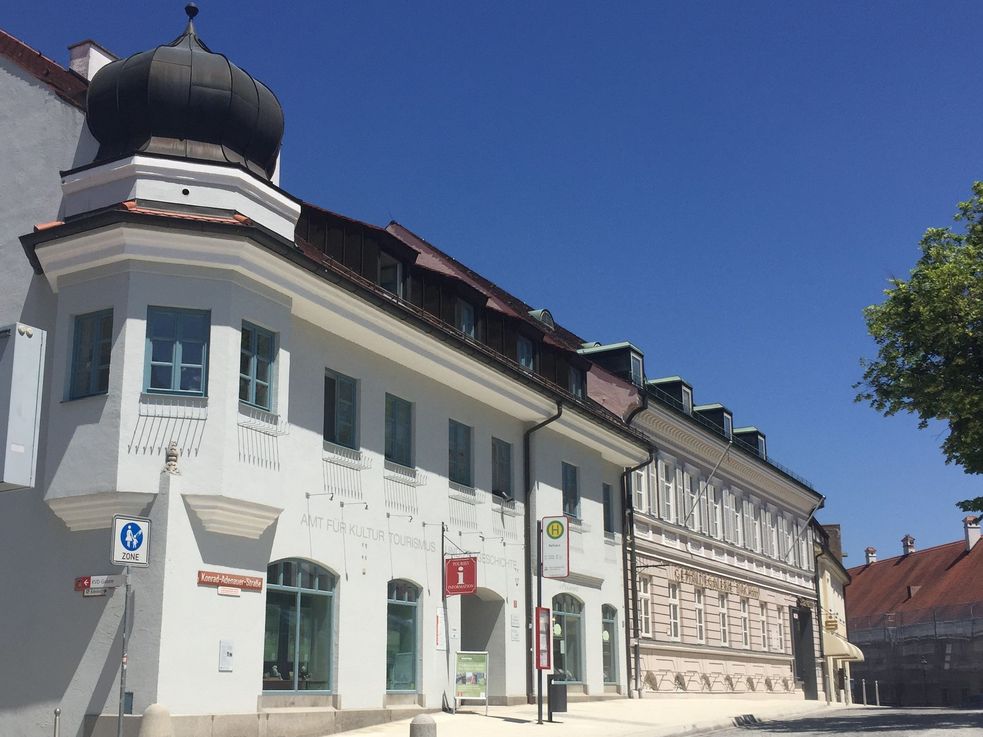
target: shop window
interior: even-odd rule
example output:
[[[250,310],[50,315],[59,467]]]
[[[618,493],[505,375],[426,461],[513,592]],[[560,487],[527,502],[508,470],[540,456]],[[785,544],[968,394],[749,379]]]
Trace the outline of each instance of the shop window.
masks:
[[[580,503],[578,479],[578,467],[564,462],[562,464],[562,509],[564,514],[579,520],[580,518]]]
[[[601,611],[601,621],[602,625],[601,638],[602,666],[603,672],[602,677],[605,684],[618,683],[616,655],[617,651],[617,612],[615,608],[609,605],[603,605]]]
[[[333,601],[337,578],[334,574],[311,562],[294,559],[275,562],[267,570],[266,616],[263,663],[263,689],[267,691],[331,691],[330,668],[332,660],[331,646],[333,635]]]
[[[110,309],[75,317],[69,399],[76,399],[108,392],[113,326],[113,311]]]
[[[450,481],[467,487],[473,487],[472,470],[472,428],[468,426],[451,419],[449,423],[448,462],[448,477]]]
[[[508,500],[513,499],[512,445],[502,440],[492,437],[492,493],[496,496]]]
[[[412,443],[412,403],[387,393],[385,409],[385,459],[409,468],[413,466]]]
[[[147,322],[147,344],[144,387],[146,392],[163,393],[175,393],[202,396],[207,395],[207,369],[210,323],[210,313],[206,311],[156,307],[149,307]]]
[[[357,449],[357,385],[356,380],[341,374],[326,369],[324,380],[324,397],[323,440],[352,449]]]
[[[553,597],[553,669],[556,682],[579,683],[583,682],[582,664],[583,660],[582,618],[583,604],[570,594],[561,594]]]
[[[239,401],[270,411],[273,405],[273,371],[276,347],[275,335],[271,332],[243,320],[241,331],[239,387]]]
[[[413,692],[417,690],[417,681],[416,666],[419,617],[418,610],[419,606],[420,588],[407,581],[401,580],[389,581],[387,594],[386,673],[386,689],[391,692],[408,691]]]

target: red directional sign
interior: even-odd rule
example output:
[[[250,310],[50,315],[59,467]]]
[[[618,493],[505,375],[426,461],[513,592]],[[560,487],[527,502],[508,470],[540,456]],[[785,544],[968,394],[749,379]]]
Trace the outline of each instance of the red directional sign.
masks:
[[[468,594],[473,594],[477,587],[477,557],[471,556],[469,557],[456,557],[445,560],[445,596]]]
[[[83,591],[90,588],[90,583],[91,579],[90,576],[80,576],[75,579],[74,584],[74,591],[79,592]]]

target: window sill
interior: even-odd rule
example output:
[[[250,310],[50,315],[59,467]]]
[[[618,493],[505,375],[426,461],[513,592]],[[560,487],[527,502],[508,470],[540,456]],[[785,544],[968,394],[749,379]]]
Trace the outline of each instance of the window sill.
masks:
[[[288,424],[278,415],[240,401],[238,407],[237,425],[264,434],[272,436],[279,436],[288,434]]]
[[[492,494],[492,504],[493,510],[498,511],[507,516],[518,516],[522,513],[517,507],[516,499],[512,498],[507,499],[500,495]]]
[[[592,530],[591,526],[580,518],[570,516],[570,527],[571,531],[579,533],[588,533]]]
[[[618,542],[618,534],[614,532],[605,531],[604,536],[605,542],[610,545],[616,545]]]
[[[371,459],[367,458],[359,449],[353,449],[324,440],[323,447],[322,459],[327,462],[357,470],[364,470],[371,467]]]
[[[476,505],[480,503],[478,497],[476,489],[471,486],[461,484],[452,480],[448,480],[449,488],[449,497],[456,500],[469,504]]]
[[[109,391],[101,392],[76,396],[65,397],[61,402],[62,404],[89,399],[104,398],[108,397]]]
[[[419,469],[403,465],[387,459],[384,463],[384,478],[404,485],[416,487],[426,484],[426,473]]]
[[[208,413],[208,396],[167,393],[152,393],[142,392],[139,397],[139,407],[138,412],[139,416],[169,419],[196,420],[206,420]]]

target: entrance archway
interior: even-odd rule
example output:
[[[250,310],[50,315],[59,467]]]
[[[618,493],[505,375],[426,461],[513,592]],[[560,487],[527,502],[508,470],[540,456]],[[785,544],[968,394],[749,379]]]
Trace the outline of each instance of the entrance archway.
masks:
[[[474,595],[461,596],[461,650],[470,651],[487,651],[489,660],[488,679],[488,695],[490,704],[505,703],[506,691],[506,612],[504,599],[491,589],[478,588]]]

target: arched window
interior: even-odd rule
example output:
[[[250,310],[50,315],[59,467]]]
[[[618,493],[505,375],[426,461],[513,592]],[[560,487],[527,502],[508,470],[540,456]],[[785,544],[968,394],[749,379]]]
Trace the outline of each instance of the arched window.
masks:
[[[403,580],[393,580],[388,583],[387,606],[387,624],[386,647],[387,658],[386,687],[387,691],[417,691],[416,667],[419,617],[418,610],[420,588],[410,582]]]
[[[601,615],[602,631],[601,635],[602,643],[602,655],[603,683],[608,684],[618,682],[616,653],[617,649],[617,610],[609,605],[603,605],[601,609]]]
[[[559,594],[553,598],[553,664],[555,680],[559,682],[578,683],[583,682],[582,669],[583,654],[582,621],[583,604],[570,594]]]
[[[295,559],[270,563],[267,574],[266,613],[263,672],[263,690],[327,691],[331,689],[330,673],[334,591],[336,586],[336,576],[327,570],[311,562]]]

